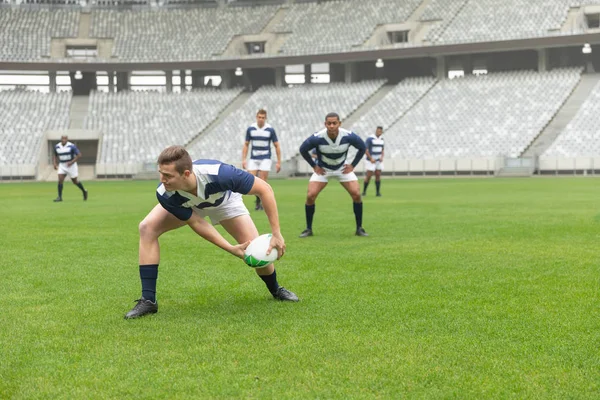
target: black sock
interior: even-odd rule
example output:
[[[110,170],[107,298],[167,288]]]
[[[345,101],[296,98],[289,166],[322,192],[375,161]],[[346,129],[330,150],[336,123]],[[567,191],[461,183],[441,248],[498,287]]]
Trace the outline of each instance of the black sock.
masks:
[[[375,182],[376,186],[376,191],[378,195],[380,193],[380,189],[381,181],[377,181]]]
[[[85,192],[85,190],[81,182],[79,182],[75,185],[79,187],[82,192]]]
[[[156,284],[158,272],[158,264],[152,264],[150,265],[140,265],[139,268],[142,287],[142,297],[147,300],[154,302],[156,302]]]
[[[58,185],[58,197],[61,198],[62,198],[63,186],[62,182],[61,184],[60,182]]]
[[[307,228],[307,229],[312,230],[312,224],[315,211],[315,206],[314,204],[312,205],[305,205],[306,222]]]
[[[256,205],[260,205],[261,201],[259,197],[258,196],[254,196],[256,197]]]
[[[359,203],[353,203],[353,206],[355,217],[357,229],[361,227],[362,227],[363,204],[362,202],[361,202]]]
[[[262,280],[263,280],[271,294],[275,293],[279,287],[276,276],[276,272],[274,269],[274,272],[270,275],[259,275]]]
[[[364,184],[363,193],[366,193],[369,183],[370,182],[365,181]]]

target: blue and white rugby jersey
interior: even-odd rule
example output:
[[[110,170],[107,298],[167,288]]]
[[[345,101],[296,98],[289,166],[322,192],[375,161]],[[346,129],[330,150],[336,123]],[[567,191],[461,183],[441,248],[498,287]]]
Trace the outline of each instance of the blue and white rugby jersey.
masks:
[[[255,160],[270,159],[271,157],[271,142],[278,142],[278,139],[274,129],[271,125],[265,123],[262,128],[258,127],[257,123],[253,123],[247,130],[246,135],[246,141],[251,143],[252,148],[251,149],[250,158]]]
[[[216,160],[202,159],[193,162],[193,170],[197,183],[197,196],[184,191],[167,191],[162,183],[158,186],[156,193],[159,203],[169,212],[181,220],[187,220],[191,217],[194,208],[201,209],[218,206],[230,197],[232,192],[247,194],[253,186],[255,178],[252,174]]]
[[[379,139],[376,134],[372,134],[367,138],[366,143],[366,147],[370,154],[372,158],[376,161],[380,161],[382,155],[384,150],[384,140],[380,135]]]
[[[62,142],[59,142],[54,148],[55,155],[59,162],[60,163],[66,163],[73,160],[80,152],[76,146],[72,142],[67,142],[63,147]]]
[[[316,133],[305,140],[300,147],[300,153],[307,162],[313,167],[316,165],[329,170],[336,170],[344,165],[349,147],[352,146],[359,150],[351,164],[355,167],[363,156],[365,152],[366,148],[365,144],[359,136],[352,132],[339,127],[339,132],[337,137],[334,142],[329,138],[326,128]],[[316,164],[310,155],[311,149],[316,149],[317,157]]]

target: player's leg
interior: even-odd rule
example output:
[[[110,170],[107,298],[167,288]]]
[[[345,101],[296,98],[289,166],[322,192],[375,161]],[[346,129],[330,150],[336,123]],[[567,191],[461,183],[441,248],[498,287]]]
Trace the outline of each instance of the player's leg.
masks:
[[[363,191],[362,196],[366,196],[367,192],[367,190],[370,180],[373,175],[373,171],[369,170],[367,170],[366,173],[365,180],[364,178]]]
[[[66,174],[60,173],[58,175],[58,186],[57,188],[58,192],[58,196],[55,200],[54,198],[54,202],[58,202],[62,201],[62,195],[65,177],[66,177]]]
[[[258,171],[258,175],[257,176],[261,179],[265,181],[269,180],[268,179],[269,174],[269,170],[262,170],[262,169]],[[260,198],[257,197],[257,204],[258,210],[264,210],[264,209],[261,203]]]
[[[252,219],[249,215],[240,215],[233,218],[220,221],[220,223],[229,234],[239,243],[244,243],[259,236],[258,231]],[[264,267],[255,269],[257,273],[263,281],[274,298],[283,301],[298,301],[298,297],[293,293],[283,287],[279,286],[275,269],[273,263]]]
[[[257,196],[255,196],[255,210],[259,210],[260,208],[260,198]],[[246,171],[255,176],[258,176],[258,169],[254,169]],[[253,165],[253,160],[249,160],[249,164]]]
[[[375,176],[376,192],[376,196],[380,197],[381,195],[380,191],[381,183],[381,174],[382,170],[381,169],[377,169],[375,172]]]
[[[158,238],[164,233],[182,226],[186,223],[178,219],[167,211],[158,203],[150,212],[139,225],[139,268],[142,290],[142,295],[133,309],[125,315],[126,320],[127,319],[140,317],[144,315],[157,312],[158,308],[156,301],[156,285],[160,255],[159,243]]]
[[[354,173],[346,174],[339,179],[341,184],[351,196],[353,201],[353,209],[355,217],[356,225],[356,236],[368,236],[362,226],[363,209],[363,205],[361,197],[360,189],[358,181]],[[354,174],[354,177],[350,176]]]
[[[86,201],[88,197],[88,191],[84,188],[83,184],[79,181],[77,176],[73,177],[72,175],[71,178],[71,179],[73,183],[74,184],[82,191],[83,195],[83,200]]]
[[[302,238],[314,235],[313,234],[312,229],[312,225],[315,212],[315,206],[316,200],[320,192],[325,188],[328,183],[327,179],[325,177],[315,174],[314,173],[309,182],[307,191],[307,195],[305,205],[306,229],[298,236]]]

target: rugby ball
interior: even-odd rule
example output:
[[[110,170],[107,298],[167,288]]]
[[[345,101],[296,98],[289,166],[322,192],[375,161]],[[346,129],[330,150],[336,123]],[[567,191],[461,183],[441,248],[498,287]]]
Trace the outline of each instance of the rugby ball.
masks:
[[[258,268],[263,267],[277,260],[278,252],[276,248],[272,249],[270,254],[268,256],[266,253],[269,247],[272,236],[272,234],[264,234],[259,236],[250,242],[249,246],[245,249],[244,260],[247,265],[254,268]]]

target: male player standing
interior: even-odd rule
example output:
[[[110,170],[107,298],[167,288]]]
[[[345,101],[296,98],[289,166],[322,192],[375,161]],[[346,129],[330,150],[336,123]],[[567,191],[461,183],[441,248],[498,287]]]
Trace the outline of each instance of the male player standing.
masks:
[[[87,200],[88,196],[88,192],[78,180],[78,168],[77,161],[81,156],[81,154],[77,147],[72,143],[68,141],[68,136],[64,135],[61,138],[61,142],[56,145],[54,149],[53,161],[54,169],[58,171],[58,176],[59,180],[58,185],[58,196],[53,202],[61,202],[62,198],[63,184],[66,176],[68,174],[74,184],[79,187],[83,194],[83,201]]]
[[[247,129],[245,141],[242,152],[242,167],[253,175],[258,177],[267,182],[272,163],[271,156],[271,141],[275,148],[277,157],[276,172],[279,173],[281,168],[281,154],[280,145],[275,130],[270,124],[266,123],[267,115],[267,110],[261,109],[257,112],[256,119],[256,123],[254,123]],[[256,203],[255,210],[263,210],[260,198],[256,195]],[[250,143],[252,142],[251,156],[249,161],[246,160]]]
[[[316,133],[304,141],[300,147],[300,153],[306,161],[310,164],[314,171],[309,181],[305,207],[306,221],[306,228],[300,235],[301,239],[313,235],[312,225],[315,209],[316,198],[328,183],[329,178],[336,178],[351,196],[353,201],[353,206],[356,224],[356,236],[368,236],[362,226],[363,206],[358,179],[353,171],[365,152],[365,144],[361,138],[353,132],[340,128],[341,124],[338,114],[333,112],[326,115],[325,124],[326,128]],[[351,164],[346,163],[347,152],[350,146],[355,147],[358,151]],[[312,159],[310,151],[316,149],[316,160]]]
[[[366,197],[369,182],[374,172],[375,174],[376,196],[380,197],[381,173],[384,167],[383,163],[384,155],[384,139],[381,137],[383,133],[383,127],[379,125],[376,129],[376,133],[369,136],[366,141],[366,146],[365,161],[367,173],[364,182],[363,192],[362,195]]]
[[[139,225],[139,270],[142,287],[142,295],[132,310],[125,315],[126,320],[157,312],[156,287],[160,257],[159,238],[164,233],[187,225],[198,235],[235,256],[243,258],[244,250],[252,239],[258,237],[258,232],[242,199],[242,194],[249,194],[258,196],[262,199],[272,232],[270,248],[277,248],[279,258],[285,254],[285,243],[280,231],[278,212],[274,193],[269,184],[247,172],[216,160],[197,160],[193,162],[188,152],[181,146],[170,146],[161,153],[157,161],[161,182],[155,193],[159,203],[155,206]],[[298,297],[290,291],[279,285],[273,264],[254,269],[266,285],[273,298],[283,301],[298,301]],[[240,244],[232,246],[212,225],[221,225]],[[211,222],[205,221],[206,216]]]

